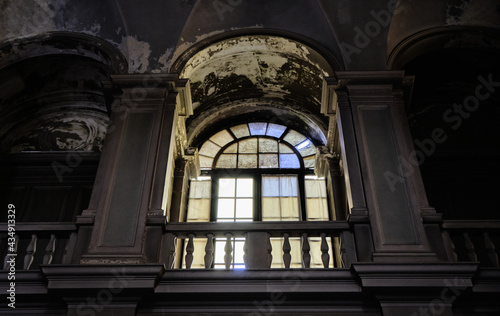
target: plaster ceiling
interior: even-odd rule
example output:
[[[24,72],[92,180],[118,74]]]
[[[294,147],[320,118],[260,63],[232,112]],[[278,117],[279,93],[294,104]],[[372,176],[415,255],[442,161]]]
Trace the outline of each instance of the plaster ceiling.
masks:
[[[185,64],[179,76],[190,79],[195,116],[187,128],[191,135],[202,133],[207,121],[212,126],[224,119],[229,119],[244,115],[259,120],[267,121],[280,119],[285,125],[290,126],[299,121],[306,124],[296,124],[311,126],[311,130],[307,133],[320,143],[324,143],[324,131],[326,127],[319,110],[323,77],[332,75],[333,71],[326,59],[313,49],[302,43],[281,37],[266,35],[252,35],[235,37],[223,40],[202,49],[195,53]]]

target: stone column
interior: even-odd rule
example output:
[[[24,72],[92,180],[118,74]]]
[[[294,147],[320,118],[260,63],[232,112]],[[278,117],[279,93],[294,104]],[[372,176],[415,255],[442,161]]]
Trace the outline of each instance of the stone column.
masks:
[[[198,157],[198,149],[190,147],[185,150],[183,156],[176,159],[172,185],[172,197],[170,209],[170,213],[168,219],[169,222],[181,222],[185,221],[188,195],[189,189],[189,180],[192,179],[197,178],[200,172]]]
[[[147,217],[153,217],[166,219],[165,205],[169,205],[168,196],[172,165],[175,154],[175,135],[179,103],[183,101],[176,86],[178,80],[176,75],[121,75],[112,77],[112,82],[108,87],[114,94],[112,105],[111,123],[108,127],[108,131],[89,208],[85,210],[81,218],[95,218],[88,252],[82,256],[81,263],[145,263],[143,243]]]
[[[338,124],[340,150],[345,172],[347,196],[350,210],[350,222],[368,224],[373,238],[373,252],[369,253],[370,246],[365,244],[362,251],[359,247],[363,241],[358,238],[359,231],[355,231],[360,261],[393,261],[397,262],[436,261],[436,256],[428,242],[422,222],[422,216],[436,212],[429,207],[417,163],[412,172],[405,172],[403,162],[411,161],[414,150],[404,109],[405,104],[403,92],[406,84],[413,84],[399,71],[380,71],[378,72],[337,72],[334,77],[325,81],[326,94],[332,95],[324,98],[324,113],[335,113]],[[361,226],[365,236],[368,231],[366,226]],[[371,258],[363,257],[371,254]]]

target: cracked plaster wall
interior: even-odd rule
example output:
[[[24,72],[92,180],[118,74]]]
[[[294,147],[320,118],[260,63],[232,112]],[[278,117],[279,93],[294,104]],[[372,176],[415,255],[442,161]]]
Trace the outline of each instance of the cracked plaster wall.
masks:
[[[332,73],[330,66],[320,55],[304,45],[283,38],[266,36],[243,36],[222,41],[200,51],[187,62],[180,76],[191,79],[194,108],[206,101],[231,92],[236,93],[241,89],[256,89],[262,92],[261,96],[269,96],[282,98],[286,95],[295,94],[301,94],[305,98],[313,96],[315,103],[319,104],[321,89],[322,78]]]

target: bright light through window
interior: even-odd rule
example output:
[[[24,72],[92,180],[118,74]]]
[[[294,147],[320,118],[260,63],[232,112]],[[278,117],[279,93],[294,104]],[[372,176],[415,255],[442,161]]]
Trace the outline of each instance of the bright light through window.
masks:
[[[311,141],[309,140],[307,140],[297,145],[296,148],[299,150],[304,148],[310,145],[311,143]]]
[[[252,221],[253,217],[253,202],[254,184],[252,178],[220,178],[218,184],[219,185],[218,192],[217,221],[220,222],[227,221],[231,222],[238,221]]]

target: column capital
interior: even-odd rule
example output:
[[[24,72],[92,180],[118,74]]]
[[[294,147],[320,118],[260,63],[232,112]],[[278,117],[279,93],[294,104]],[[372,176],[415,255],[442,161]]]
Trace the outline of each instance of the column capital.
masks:
[[[369,100],[373,101],[378,99],[396,96],[400,97],[402,101],[409,106],[411,100],[411,96],[414,80],[414,76],[405,76],[403,71],[337,71],[330,77],[324,78],[323,83],[321,109],[321,113],[328,116],[336,115],[339,106],[349,106],[352,102],[361,101],[365,102]]]
[[[328,84],[332,85],[334,89],[339,90],[350,85],[393,85],[396,89],[400,88],[404,85],[413,84],[413,76],[404,76],[404,71],[336,71],[333,76],[326,80]]]
[[[332,153],[327,146],[318,146],[316,151],[315,174],[320,177],[324,177],[330,172],[336,172],[340,173],[338,166],[339,158],[337,153]]]

